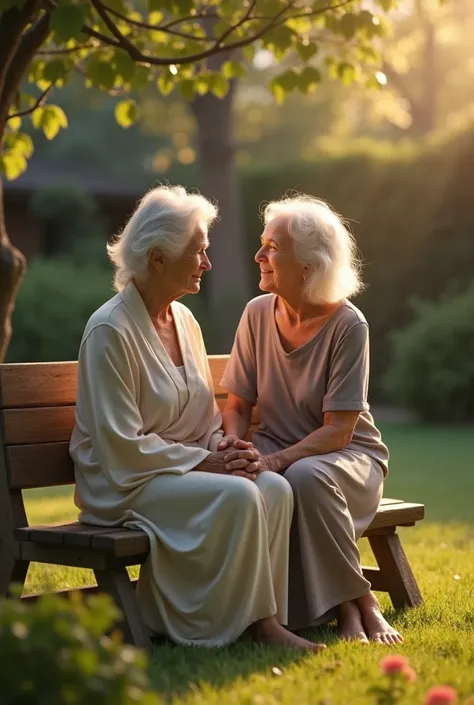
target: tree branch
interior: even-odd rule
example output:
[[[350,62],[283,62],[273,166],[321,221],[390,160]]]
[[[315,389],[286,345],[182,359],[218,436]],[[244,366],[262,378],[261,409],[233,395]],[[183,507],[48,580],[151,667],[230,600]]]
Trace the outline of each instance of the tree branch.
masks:
[[[44,90],[38,98],[33,106],[27,109],[18,112],[13,114],[8,114],[7,121],[13,118],[26,116],[34,112],[35,110],[43,105],[49,92],[55,85],[57,81],[54,81]]]
[[[115,40],[94,30],[87,26],[83,26],[82,31],[86,34],[100,39],[110,46],[119,47],[125,50],[135,62],[157,66],[169,66],[175,64],[183,65],[203,60],[211,56],[245,47],[259,40],[272,28],[278,26],[289,18],[281,19],[288,9],[293,6],[295,0],[269,20],[266,26],[248,37],[227,45],[222,45],[223,37],[228,36],[229,29],[214,41],[213,45],[208,49],[201,52],[183,57],[176,57],[158,58],[142,52],[125,37],[121,33],[107,15],[100,0],[91,0],[102,18],[102,13],[107,17],[107,21],[103,18],[110,30],[117,39]],[[344,0],[344,5],[352,0]],[[237,25],[230,28],[232,32]],[[249,18],[248,21],[254,18]]]
[[[209,42],[214,40],[213,38],[207,37],[200,37],[187,33],[171,29],[167,26],[155,25],[141,21],[135,20],[124,15],[109,6],[104,4],[106,11],[116,17],[129,24],[129,25],[152,31],[161,31],[167,34],[195,41]]]
[[[135,54],[138,50],[120,31],[109,16],[104,6],[100,0],[91,0],[92,4],[103,21],[111,33],[116,39],[117,41],[129,54],[133,58],[132,54]]]
[[[81,50],[88,49],[101,48],[94,44],[87,44],[82,45],[78,45],[74,47],[61,49],[48,49],[36,51],[37,55],[51,56],[56,55],[67,55]]]
[[[50,16],[46,11],[31,27],[23,36],[8,69],[0,97],[0,136],[3,132],[10,108],[12,104],[21,81],[24,76],[33,57],[48,35],[50,30],[49,26]]]

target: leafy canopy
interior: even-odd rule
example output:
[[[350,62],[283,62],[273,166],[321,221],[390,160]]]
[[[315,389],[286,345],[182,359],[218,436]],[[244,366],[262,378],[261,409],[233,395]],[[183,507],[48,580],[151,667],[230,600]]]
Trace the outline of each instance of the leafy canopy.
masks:
[[[251,61],[258,50],[267,50],[282,67],[282,71],[272,79],[271,90],[280,103],[287,93],[296,90],[304,93],[314,90],[322,79],[322,67],[328,67],[333,76],[345,82],[364,77],[373,82],[378,68],[377,42],[386,27],[383,15],[395,5],[396,0],[375,0],[373,12],[366,9],[363,0],[33,0],[0,0],[0,136],[3,140],[1,168],[8,179],[14,179],[25,170],[34,147],[31,136],[23,131],[25,118],[31,116],[34,127],[42,130],[47,139],[53,139],[61,128],[67,128],[67,118],[61,107],[47,103],[52,89],[63,87],[76,72],[83,76],[86,86],[96,88],[121,98],[116,107],[116,120],[124,127],[131,126],[139,117],[139,107],[131,96],[152,82],[164,96],[177,88],[186,100],[210,92],[220,98],[225,96],[232,80],[244,75],[246,62]]]

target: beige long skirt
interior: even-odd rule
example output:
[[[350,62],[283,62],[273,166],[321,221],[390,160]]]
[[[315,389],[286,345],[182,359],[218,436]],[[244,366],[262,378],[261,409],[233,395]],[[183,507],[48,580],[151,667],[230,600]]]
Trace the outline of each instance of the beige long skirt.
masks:
[[[150,556],[142,567],[137,588],[137,596],[144,618],[152,633],[168,635],[176,643],[209,646],[229,644],[239,637],[250,624],[274,614],[281,623],[287,623],[289,536],[293,507],[293,497],[290,485],[283,477],[270,472],[261,473],[255,483],[239,477],[199,472],[190,472],[183,475],[160,475],[149,482],[141,493],[133,499],[124,525],[143,529],[150,538]]]
[[[289,467],[284,474],[293,491],[295,505],[290,540],[288,627],[293,630],[327,622],[337,616],[336,608],[343,602],[361,597],[370,591],[371,585],[363,576],[360,564],[360,556],[357,541],[368,527],[376,514],[382,496],[384,475],[381,467],[377,462],[361,452],[345,449],[341,451],[301,459]],[[260,451],[269,453],[275,449],[264,447]]]

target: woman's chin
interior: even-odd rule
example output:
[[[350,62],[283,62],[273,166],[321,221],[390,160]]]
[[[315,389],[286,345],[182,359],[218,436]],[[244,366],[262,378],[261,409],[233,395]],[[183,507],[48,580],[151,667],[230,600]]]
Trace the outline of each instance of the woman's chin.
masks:
[[[267,292],[272,292],[273,290],[273,288],[270,282],[265,282],[265,281],[261,279],[259,283],[259,286],[260,290]]]

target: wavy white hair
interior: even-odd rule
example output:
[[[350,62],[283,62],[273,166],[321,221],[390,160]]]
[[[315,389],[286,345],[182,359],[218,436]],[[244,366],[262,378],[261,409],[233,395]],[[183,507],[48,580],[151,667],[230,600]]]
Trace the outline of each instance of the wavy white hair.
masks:
[[[159,186],[149,191],[141,200],[121,234],[115,238],[114,242],[107,245],[108,255],[115,268],[114,287],[119,292],[134,277],[141,278],[146,275],[148,264],[148,253],[156,247],[165,257],[172,259],[178,258],[192,239],[198,221],[202,219],[209,227],[217,217],[217,207],[200,194],[187,192],[183,186]]]
[[[285,216],[288,232],[293,241],[295,255],[301,264],[310,266],[310,271],[303,288],[303,298],[310,303],[335,303],[359,293],[364,287],[361,277],[361,263],[358,257],[357,247],[354,239],[341,217],[333,211],[329,205],[322,200],[303,194],[269,203],[263,211],[265,225],[280,216]]]

